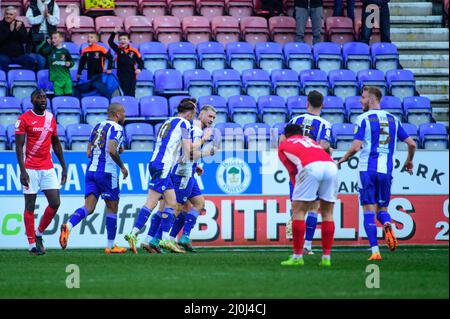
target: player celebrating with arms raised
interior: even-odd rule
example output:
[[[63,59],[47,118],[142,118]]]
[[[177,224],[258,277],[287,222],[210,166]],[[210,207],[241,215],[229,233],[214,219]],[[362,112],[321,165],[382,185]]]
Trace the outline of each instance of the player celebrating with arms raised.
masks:
[[[123,150],[124,135],[122,126],[125,120],[125,108],[119,103],[111,103],[108,108],[108,118],[96,125],[92,131],[87,148],[87,155],[90,161],[86,171],[85,186],[85,202],[84,206],[77,209],[71,216],[67,224],[61,225],[60,244],[64,250],[67,246],[69,234],[73,227],[74,227],[95,210],[100,194],[105,201],[107,209],[106,225],[107,233],[107,246],[105,253],[110,254],[125,253],[127,249],[117,246],[114,242],[116,234],[117,224],[117,217],[120,189],[119,189],[116,165],[120,168],[124,179],[128,177],[128,172],[121,159],[120,154]]]
[[[60,186],[65,184],[67,176],[67,171],[62,148],[57,132],[57,128],[56,121],[52,113],[46,111],[47,103],[47,98],[45,92],[40,89],[34,91],[31,96],[31,100],[33,105],[33,109],[26,112],[19,117],[15,127],[15,138],[17,159],[20,169],[20,181],[24,189],[23,191],[25,200],[24,222],[29,245],[29,252],[33,255],[41,255],[45,254],[45,249],[43,243],[42,235],[54,217],[60,205]],[[48,201],[48,206],[45,210],[36,233],[34,227],[34,213],[37,194],[39,190],[43,191]],[[61,183],[59,183],[57,177],[53,164],[51,156],[51,147],[52,147],[62,167]],[[24,159],[23,148],[26,143],[25,162]]]
[[[291,182],[294,186],[292,197],[292,211],[293,255],[287,260],[282,262],[281,265],[286,266],[304,266],[303,254],[304,238],[306,229],[305,220],[305,216],[319,196],[320,201],[320,206],[322,217],[322,242],[323,254],[320,266],[331,266],[330,255],[334,236],[335,226],[333,219],[333,209],[336,198],[338,185],[337,172],[337,167],[330,155],[315,141],[308,137],[302,136],[304,131],[300,126],[292,124],[287,124],[284,134],[287,139],[280,143],[278,150],[278,154],[281,161],[288,170]]]
[[[380,105],[382,94],[378,88],[372,87],[364,87],[361,102],[364,113],[357,117],[353,145],[338,162],[339,167],[362,148],[359,161],[360,180],[359,185],[360,202],[363,207],[364,215],[364,226],[372,251],[369,260],[381,260],[377,239],[377,231],[374,214],[383,227],[388,248],[393,251],[397,248],[398,242],[394,234],[388,209],[391,193],[392,175],[397,138],[408,145],[408,155],[403,167],[408,172],[412,174],[414,156],[416,148],[416,144],[403,128],[399,120],[388,112],[381,110]]]

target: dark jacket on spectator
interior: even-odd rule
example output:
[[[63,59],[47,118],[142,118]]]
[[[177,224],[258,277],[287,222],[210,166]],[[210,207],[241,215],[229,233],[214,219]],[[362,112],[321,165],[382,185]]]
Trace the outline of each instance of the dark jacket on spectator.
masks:
[[[323,1],[321,0],[295,0],[295,7],[308,8],[315,8],[323,6]],[[309,7],[308,5],[309,3]]]
[[[23,23],[21,27],[18,32],[14,27],[14,31],[10,32],[10,26],[4,19],[0,21],[0,54],[6,55],[10,57],[17,57],[25,53],[24,49],[24,45],[27,43],[28,37],[27,31]],[[16,19],[13,23],[15,24],[17,21]]]
[[[377,4],[375,5],[381,6],[385,5],[389,2],[391,1],[389,0],[362,0],[362,3],[366,5],[373,4]]]

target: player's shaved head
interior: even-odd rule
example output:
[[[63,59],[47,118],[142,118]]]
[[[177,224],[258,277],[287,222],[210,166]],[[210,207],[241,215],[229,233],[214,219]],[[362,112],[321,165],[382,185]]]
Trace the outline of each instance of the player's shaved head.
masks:
[[[108,108],[107,113],[108,111],[108,118],[117,122],[118,123],[123,125],[125,118],[125,110],[124,106],[120,103],[116,102],[109,104]]]
[[[303,132],[301,127],[299,125],[293,124],[287,124],[284,130],[284,135],[288,138],[295,135],[302,135]]]

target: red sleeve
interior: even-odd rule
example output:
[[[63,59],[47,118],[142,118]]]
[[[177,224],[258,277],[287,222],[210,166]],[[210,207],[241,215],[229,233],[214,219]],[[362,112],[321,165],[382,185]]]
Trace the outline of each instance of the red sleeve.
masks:
[[[53,116],[52,123],[53,132],[52,136],[58,136],[57,127],[55,116]]]
[[[297,167],[293,162],[288,159],[284,152],[285,150],[285,141],[280,144],[278,151],[278,155],[280,160],[286,168],[288,171],[290,178],[291,182],[295,185],[295,177],[297,173]]]
[[[15,124],[15,134],[26,134],[26,122],[25,117],[21,115],[18,119]]]

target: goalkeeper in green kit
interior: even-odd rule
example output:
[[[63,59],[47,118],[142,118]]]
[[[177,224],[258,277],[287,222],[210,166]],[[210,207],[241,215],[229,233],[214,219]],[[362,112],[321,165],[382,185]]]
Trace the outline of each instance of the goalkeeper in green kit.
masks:
[[[53,32],[51,35],[51,40],[43,41],[37,49],[38,53],[46,57],[47,57],[49,65],[49,77],[51,82],[53,82],[55,96],[68,95],[72,95],[73,91],[72,86],[72,81],[69,69],[74,66],[73,60],[68,50],[63,47],[64,35],[60,32]]]

